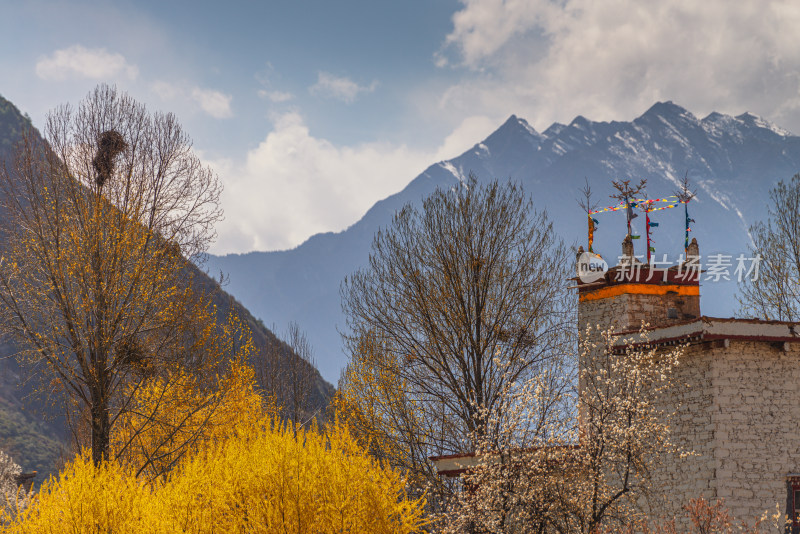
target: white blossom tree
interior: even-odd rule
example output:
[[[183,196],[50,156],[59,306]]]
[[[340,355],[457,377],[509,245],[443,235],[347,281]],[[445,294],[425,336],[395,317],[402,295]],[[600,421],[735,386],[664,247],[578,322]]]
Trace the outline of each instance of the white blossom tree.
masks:
[[[648,345],[646,330],[630,339],[621,339],[610,331],[596,331],[594,336],[590,328],[582,337],[579,348],[582,354],[581,391],[576,390],[574,377],[563,367],[554,367],[515,388],[508,388],[503,398],[506,416],[500,424],[499,440],[484,442],[479,450],[480,464],[463,477],[463,488],[456,503],[444,520],[446,532],[502,533],[519,532],[523,524],[526,532],[568,532],[593,533],[602,528],[622,528],[642,518],[635,501],[649,493],[652,468],[662,454],[679,452],[670,440],[670,413],[658,399],[673,383],[672,375],[684,348],[661,349]]]
[[[28,492],[22,487],[18,485],[17,478],[22,472],[21,467],[13,461],[11,457],[2,451],[0,451],[0,498],[2,501],[0,504],[0,525],[5,523],[27,507],[32,496],[32,491]]]

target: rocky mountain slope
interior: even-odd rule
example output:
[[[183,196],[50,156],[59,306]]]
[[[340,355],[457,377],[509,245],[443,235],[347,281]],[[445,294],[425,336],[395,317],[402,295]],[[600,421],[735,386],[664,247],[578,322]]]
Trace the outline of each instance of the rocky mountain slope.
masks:
[[[327,380],[335,381],[346,362],[338,331],[346,327],[340,309],[339,286],[344,277],[365,264],[374,232],[390,224],[393,213],[406,203],[417,203],[437,187],[452,187],[472,172],[482,181],[498,178],[519,181],[533,198],[537,208],[547,210],[559,234],[569,243],[586,245],[586,219],[576,202],[586,177],[602,207],[612,205],[610,180],[620,178],[647,178],[649,198],[672,195],[686,172],[699,193],[689,207],[695,222],[692,235],[698,239],[704,260],[713,252],[735,257],[747,252],[749,224],[766,217],[769,188],[780,179],[787,179],[800,170],[800,138],[750,113],[735,116],[713,113],[701,119],[672,102],[660,102],[631,122],[594,122],[580,116],[567,125],[557,123],[538,133],[524,119],[512,116],[491,135],[457,158],[433,164],[401,191],[375,204],[358,222],[343,232],[315,235],[293,250],[210,257],[210,271],[229,273],[230,283],[226,288],[267,324],[297,321],[309,334],[318,356],[318,366]],[[651,217],[660,224],[653,234],[658,259],[665,252],[673,263],[683,250],[683,209],[657,211]],[[729,316],[736,312],[736,282],[703,281],[703,314]],[[612,261],[617,258],[625,231],[624,215],[620,212],[597,215],[600,222],[594,248]],[[644,238],[636,244],[636,254],[645,254]],[[643,236],[643,216],[633,222]]]

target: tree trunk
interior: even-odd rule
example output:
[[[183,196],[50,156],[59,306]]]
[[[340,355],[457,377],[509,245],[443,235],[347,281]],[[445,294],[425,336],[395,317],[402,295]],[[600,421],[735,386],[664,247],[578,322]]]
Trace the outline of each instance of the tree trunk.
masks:
[[[92,454],[93,462],[97,467],[104,461],[109,460],[110,436],[110,421],[108,407],[108,400],[103,390],[105,389],[101,379],[101,384],[93,388],[92,395],[91,418],[92,442]]]

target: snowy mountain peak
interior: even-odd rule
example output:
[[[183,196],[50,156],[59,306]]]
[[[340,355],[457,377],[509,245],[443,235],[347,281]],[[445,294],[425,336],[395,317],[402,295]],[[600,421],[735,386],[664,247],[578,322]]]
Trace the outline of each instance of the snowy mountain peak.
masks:
[[[543,134],[547,138],[554,137],[560,134],[563,130],[567,128],[567,126],[561,123],[555,122],[544,131]]]
[[[536,148],[547,138],[539,133],[525,120],[512,114],[496,131],[491,134],[481,143],[480,150],[502,157],[510,157],[509,150],[513,153],[521,153]]]
[[[524,131],[529,133],[532,131],[534,135],[538,135],[536,131],[528,124],[526,120],[518,117],[512,114],[494,133],[495,134],[502,132],[512,133],[515,132]]]
[[[718,138],[724,135],[730,136],[737,139],[742,139],[742,134],[738,131],[743,122],[732,116],[716,112],[713,112],[701,120],[701,124],[704,129],[711,137]]]
[[[526,120],[521,118],[517,118],[519,125],[523,127],[530,135],[537,138],[537,139],[541,139],[543,136],[534,129]],[[516,117],[513,114],[512,117]]]
[[[658,102],[652,106],[634,122],[639,121],[642,119],[657,117],[667,122],[679,121],[698,122],[698,119],[690,112],[686,109],[670,101]]]
[[[748,112],[742,114],[735,117],[737,119],[748,126],[765,129],[783,137],[793,135],[792,133],[759,116]]]
[[[495,131],[490,137],[497,135],[495,134],[512,135],[521,133],[526,134],[538,140],[544,137],[538,132],[524,119],[512,114],[499,129]]]
[[[569,127],[581,129],[586,129],[584,128],[590,127],[590,121],[583,116],[578,114],[572,121],[569,125]]]
[[[723,114],[718,112],[714,111],[702,119],[701,122],[711,122],[716,123],[729,122],[734,120],[733,116]]]
[[[706,117],[702,119],[701,123],[704,129],[711,135],[716,137],[725,134],[742,140],[744,132],[749,131],[758,136],[771,136],[790,137],[794,135],[791,132],[778,126],[767,120],[750,112],[746,112],[737,116],[733,116],[716,112],[712,112]]]

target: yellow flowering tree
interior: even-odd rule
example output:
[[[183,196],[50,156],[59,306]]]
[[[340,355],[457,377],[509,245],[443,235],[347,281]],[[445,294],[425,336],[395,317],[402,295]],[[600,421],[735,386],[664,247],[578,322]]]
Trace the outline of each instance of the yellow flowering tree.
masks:
[[[203,341],[204,349],[213,353],[202,360],[206,362],[215,362],[217,369],[206,367],[200,372],[179,367],[164,375],[155,376],[142,384],[137,384],[126,410],[117,423],[111,444],[113,457],[134,469],[135,474],[152,478],[166,474],[183,458],[227,437],[238,427],[261,419],[265,413],[276,413],[274,402],[266,403],[255,387],[254,371],[247,363],[257,351],[246,325],[232,313],[221,328],[207,328]]]
[[[420,400],[411,397],[400,376],[397,362],[388,357],[375,336],[367,334],[360,339],[355,353],[340,379],[339,388],[332,403],[333,413],[350,428],[360,441],[374,456],[404,469],[416,487],[423,487],[427,480],[436,480],[432,467],[420,446],[438,438],[443,432],[435,417],[426,417],[426,413],[418,408]]]
[[[252,371],[238,363],[231,366],[230,379],[243,387],[241,395],[224,397],[214,415],[226,414],[227,424],[203,427],[216,429],[187,451],[166,476],[150,479],[136,475],[137,465],[130,462],[104,462],[95,467],[87,453],[77,458],[63,470],[58,479],[45,483],[32,506],[14,519],[7,529],[11,533],[70,533],[77,532],[154,533],[205,532],[300,533],[420,533],[427,523],[423,515],[424,499],[408,499],[405,481],[400,472],[376,461],[359,446],[344,425],[334,422],[323,432],[314,426],[308,429],[281,422],[276,413],[261,409],[253,394]]]

